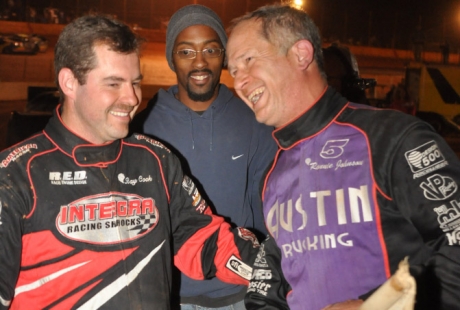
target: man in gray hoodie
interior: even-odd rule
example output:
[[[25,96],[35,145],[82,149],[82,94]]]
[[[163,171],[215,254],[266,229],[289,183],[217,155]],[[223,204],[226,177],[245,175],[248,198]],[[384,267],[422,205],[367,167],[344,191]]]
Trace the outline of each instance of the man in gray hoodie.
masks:
[[[248,228],[262,236],[266,234],[259,192],[259,186],[263,173],[267,169],[275,154],[277,147],[271,135],[272,128],[257,122],[252,111],[223,84],[220,84],[220,76],[225,63],[225,50],[227,38],[222,22],[215,12],[203,5],[188,5],[179,10],[171,17],[166,34],[166,58],[171,69],[176,73],[178,83],[167,90],[161,89],[149,103],[146,109],[139,113],[133,121],[133,129],[155,137],[172,149],[181,158],[184,170],[193,176],[201,191],[218,214],[227,218],[232,224]],[[244,309],[243,300],[247,287],[227,284],[215,278],[210,280],[195,281],[182,274],[180,286],[181,309],[194,309],[198,306],[213,309]]]

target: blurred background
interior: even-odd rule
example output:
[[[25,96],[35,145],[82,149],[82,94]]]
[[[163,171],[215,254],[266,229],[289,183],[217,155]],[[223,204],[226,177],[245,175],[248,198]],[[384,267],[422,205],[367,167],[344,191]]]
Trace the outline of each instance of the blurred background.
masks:
[[[328,81],[337,88],[351,88],[349,100],[360,102],[382,108],[394,108],[417,116],[431,123],[449,142],[455,149],[459,149],[460,93],[460,0],[281,0],[278,1],[306,11],[319,27],[327,60]],[[266,4],[276,2],[265,0],[0,0],[0,150],[43,126],[38,116],[22,122],[15,120],[39,114],[42,119],[49,117],[50,110],[57,102],[52,61],[54,45],[61,30],[68,22],[79,16],[90,13],[110,14],[128,23],[133,29],[147,40],[141,57],[141,69],[144,76],[142,108],[160,87],[165,88],[175,83],[175,76],[167,65],[164,54],[165,32],[170,16],[178,9],[189,4],[201,4],[209,7],[218,13],[227,27],[232,19]],[[222,74],[222,82],[233,88],[233,82],[225,69]],[[24,130],[13,137],[20,129]]]
[[[454,50],[458,50],[460,39],[460,0],[371,0],[281,0],[284,2],[305,10],[315,21],[319,27],[325,41],[340,41],[350,44],[402,49],[409,49],[416,36],[424,35],[427,50],[438,50],[440,45],[448,42]],[[234,18],[265,4],[269,4],[276,1],[258,0],[102,0],[0,0],[0,19],[4,20],[64,24],[76,17],[85,14],[99,12],[113,15],[136,27],[148,29],[164,29],[171,15],[178,9],[188,4],[195,3],[206,5],[218,13],[226,26]]]

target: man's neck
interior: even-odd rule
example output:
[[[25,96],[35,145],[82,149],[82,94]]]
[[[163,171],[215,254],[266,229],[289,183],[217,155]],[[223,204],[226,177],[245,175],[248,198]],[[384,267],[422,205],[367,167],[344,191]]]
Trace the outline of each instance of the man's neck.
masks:
[[[196,112],[205,112],[216,98],[217,94],[210,99],[211,100],[203,101],[193,101],[193,100],[189,98],[187,94],[183,95],[182,96],[179,92],[175,94],[175,98],[181,102],[186,106],[192,110]]]

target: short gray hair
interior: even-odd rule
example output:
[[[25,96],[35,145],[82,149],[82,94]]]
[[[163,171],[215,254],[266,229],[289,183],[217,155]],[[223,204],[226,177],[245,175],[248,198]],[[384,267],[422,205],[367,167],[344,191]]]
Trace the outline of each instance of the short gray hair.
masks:
[[[250,20],[260,20],[262,24],[261,29],[261,36],[271,43],[278,47],[281,53],[286,54],[291,47],[298,41],[304,39],[310,41],[314,49],[314,58],[322,75],[326,77],[324,70],[324,64],[322,50],[322,43],[319,29],[309,15],[305,12],[286,5],[274,4],[260,7],[254,11],[233,20],[231,28],[233,28],[242,22]]]

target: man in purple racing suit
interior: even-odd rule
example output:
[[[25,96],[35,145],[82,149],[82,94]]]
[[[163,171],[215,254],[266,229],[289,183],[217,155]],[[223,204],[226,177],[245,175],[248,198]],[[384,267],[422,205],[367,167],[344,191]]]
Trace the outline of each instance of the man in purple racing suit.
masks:
[[[55,50],[55,70],[62,101],[44,130],[0,153],[0,309],[171,309],[172,271],[173,263],[183,272],[194,279],[201,280],[215,276],[225,282],[247,285],[251,274],[250,265],[256,256],[258,244],[253,234],[243,228],[233,228],[220,217],[213,215],[192,181],[183,174],[178,158],[159,142],[142,135],[134,134],[126,138],[128,125],[141,101],[139,47],[140,41],[127,25],[108,17],[100,16],[84,16],[67,25],[59,37]]]
[[[324,71],[319,31],[305,12],[286,6],[275,5],[263,7],[235,21],[227,46],[229,72],[235,79],[234,84],[236,92],[254,112],[258,121],[275,127],[274,136],[280,148],[273,164],[264,181],[262,192],[264,216],[270,237],[263,245],[255,262],[246,300],[247,309],[357,309],[367,297],[396,271],[400,261],[408,257],[417,285],[416,309],[458,309],[460,304],[460,192],[460,162],[456,155],[432,128],[415,117],[391,110],[382,110],[349,102],[332,88],[328,87]]]

